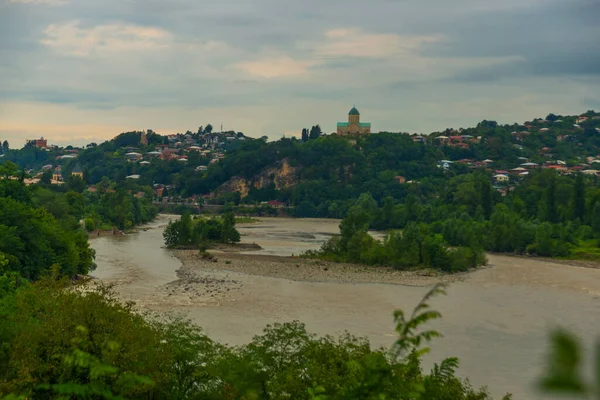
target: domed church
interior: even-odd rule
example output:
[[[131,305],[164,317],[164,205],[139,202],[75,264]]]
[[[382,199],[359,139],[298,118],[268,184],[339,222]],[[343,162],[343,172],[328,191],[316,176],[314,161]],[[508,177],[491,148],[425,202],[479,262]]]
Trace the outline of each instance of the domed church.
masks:
[[[337,122],[337,134],[342,136],[355,135],[366,135],[371,133],[371,123],[364,122],[360,122],[360,112],[354,107],[348,112],[348,122]]]

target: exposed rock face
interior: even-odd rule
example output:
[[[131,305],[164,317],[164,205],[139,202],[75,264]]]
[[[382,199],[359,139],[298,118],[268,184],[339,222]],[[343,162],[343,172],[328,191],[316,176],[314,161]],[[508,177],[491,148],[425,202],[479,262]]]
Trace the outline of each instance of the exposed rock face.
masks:
[[[233,177],[222,185],[215,191],[217,195],[222,193],[239,192],[242,198],[246,197],[252,187],[259,189],[267,187],[273,183],[277,190],[287,188],[296,185],[298,182],[297,174],[298,168],[290,165],[288,159],[285,159],[275,165],[264,169],[250,179],[245,179],[241,177]]]

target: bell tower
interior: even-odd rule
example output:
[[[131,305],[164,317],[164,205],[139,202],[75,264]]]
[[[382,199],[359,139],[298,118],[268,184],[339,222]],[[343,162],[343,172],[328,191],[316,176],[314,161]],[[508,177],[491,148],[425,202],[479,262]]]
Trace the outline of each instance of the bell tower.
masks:
[[[357,110],[355,106],[353,106],[353,108],[349,111],[348,116],[348,123],[351,124],[355,124],[353,123],[359,124],[360,122],[360,114],[358,110]]]

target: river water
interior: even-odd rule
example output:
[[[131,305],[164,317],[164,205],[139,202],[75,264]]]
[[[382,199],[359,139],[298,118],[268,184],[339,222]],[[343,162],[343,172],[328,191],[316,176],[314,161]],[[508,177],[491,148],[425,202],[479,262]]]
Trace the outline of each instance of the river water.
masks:
[[[600,270],[561,265],[540,261],[490,255],[490,267],[470,274],[465,281],[453,283],[448,289],[448,295],[432,300],[433,307],[442,313],[443,319],[432,324],[432,328],[440,330],[444,337],[433,342],[431,354],[425,360],[426,368],[444,358],[454,356],[460,359],[460,375],[469,378],[475,386],[487,385],[492,395],[499,397],[506,392],[512,392],[516,399],[542,399],[533,385],[541,373],[548,345],[548,333],[557,326],[566,327],[578,335],[589,350],[600,331]],[[122,299],[136,301],[141,307],[160,311],[183,312],[201,326],[211,338],[231,344],[245,344],[268,323],[302,320],[310,331],[320,334],[336,334],[346,330],[354,334],[368,337],[373,345],[389,347],[394,341],[393,310],[399,308],[410,311],[429,288],[380,284],[353,284],[302,282],[229,272],[211,271],[212,276],[236,281],[242,285],[217,301],[186,303],[164,294],[159,288],[177,279],[175,271],[181,267],[180,261],[163,248],[162,227],[168,220],[162,215],[144,231],[120,237],[101,237],[90,241],[96,251],[98,268],[92,275],[106,282],[114,283]],[[300,220],[269,218],[260,223],[240,227],[244,242],[261,244],[266,255],[292,255],[318,246],[331,235],[338,232],[337,220]]]

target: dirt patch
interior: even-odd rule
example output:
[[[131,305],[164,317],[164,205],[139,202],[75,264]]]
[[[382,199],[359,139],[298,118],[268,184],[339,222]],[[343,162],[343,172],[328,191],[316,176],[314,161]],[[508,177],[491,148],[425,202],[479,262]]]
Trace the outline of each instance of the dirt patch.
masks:
[[[600,262],[597,261],[583,260],[560,259],[547,257],[540,257],[520,255],[513,254],[507,253],[502,253],[488,252],[489,255],[508,257],[523,260],[539,261],[545,263],[564,265],[587,268],[600,269]]]
[[[468,273],[454,274],[450,275],[428,270],[412,271],[400,271],[385,267],[369,267],[352,264],[343,264],[292,257],[286,257],[258,254],[248,254],[211,252],[216,258],[211,260],[203,259],[196,251],[178,250],[174,254],[181,260],[186,270],[196,271],[203,270],[217,270],[286,279],[295,281],[318,282],[353,283],[379,283],[418,286],[429,286],[439,282],[454,282],[464,280]]]
[[[183,295],[192,299],[195,297],[206,300],[218,300],[222,298],[230,292],[240,289],[242,286],[241,282],[223,277],[222,278],[204,274],[200,274],[184,266],[176,271],[178,280],[168,283],[160,288],[161,291],[166,292],[166,296],[181,296]]]

